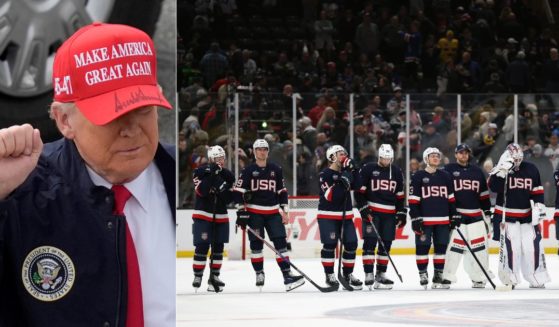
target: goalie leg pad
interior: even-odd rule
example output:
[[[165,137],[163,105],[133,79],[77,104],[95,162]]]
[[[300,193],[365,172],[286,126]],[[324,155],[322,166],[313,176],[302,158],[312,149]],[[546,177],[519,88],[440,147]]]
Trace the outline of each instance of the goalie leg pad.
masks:
[[[443,278],[450,281],[453,283],[457,282],[456,272],[465,251],[466,251],[464,243],[457,232],[453,230],[450,238],[450,242],[447,248],[446,253],[446,259],[443,274]],[[462,231],[466,228],[460,227]]]
[[[505,222],[504,227],[500,231],[500,241],[499,264],[498,272],[499,278],[504,285],[518,285],[520,279],[521,246],[520,223],[515,223]]]
[[[522,224],[520,225],[522,249],[524,254],[521,261],[523,277],[529,282],[530,287],[537,288],[541,287],[550,280],[546,267],[545,258],[543,248],[541,231],[539,226],[534,226],[530,224]]]
[[[487,237],[485,224],[482,220],[465,226],[466,231],[465,236],[468,240],[471,248],[483,267],[487,272],[489,276],[493,278],[493,273],[489,270],[488,261],[489,259],[487,245]],[[466,255],[464,259],[464,268],[470,278],[473,282],[479,282],[486,281],[485,275],[469,251],[467,251]]]

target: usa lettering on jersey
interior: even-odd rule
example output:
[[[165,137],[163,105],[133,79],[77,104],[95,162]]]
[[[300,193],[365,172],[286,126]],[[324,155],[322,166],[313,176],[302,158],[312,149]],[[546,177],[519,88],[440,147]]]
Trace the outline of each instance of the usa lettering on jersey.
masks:
[[[454,182],[454,186],[455,192],[464,190],[465,191],[473,191],[477,193],[481,192],[480,191],[480,182],[476,180],[462,179],[455,179]]]
[[[256,180],[255,179],[251,180],[251,191],[260,191],[258,190],[276,192],[276,181],[274,180],[260,179]]]
[[[393,180],[377,179],[372,179],[370,185],[370,187],[373,192],[376,191],[388,191],[394,193],[396,193],[397,182]]]
[[[531,178],[527,178],[509,177],[509,186],[507,186],[511,189],[523,189],[532,190],[532,180]]]
[[[448,198],[448,190],[446,186],[434,185],[430,185],[428,186],[423,186],[421,187],[422,193],[422,198],[427,199],[425,198],[436,197]]]

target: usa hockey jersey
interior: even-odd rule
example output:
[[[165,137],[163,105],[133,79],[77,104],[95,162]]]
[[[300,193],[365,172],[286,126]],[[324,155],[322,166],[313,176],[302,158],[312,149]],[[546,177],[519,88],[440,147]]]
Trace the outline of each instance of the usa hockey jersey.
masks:
[[[339,172],[330,168],[326,168],[319,174],[320,192],[317,219],[323,219],[342,220],[343,212],[345,209],[345,219],[353,219],[351,196],[344,186],[341,181],[342,172]],[[355,171],[352,175],[353,179],[350,187],[354,188],[357,173]]]
[[[489,210],[491,205],[489,199],[490,195],[488,189],[486,180],[480,168],[469,164],[465,166],[456,163],[452,163],[445,166],[444,170],[450,174],[453,180],[454,192],[456,207],[457,212],[462,215],[464,222],[474,222],[482,219],[482,211]]]
[[[432,174],[424,170],[419,171],[412,177],[409,194],[410,218],[422,217],[424,225],[440,225],[449,224],[449,216],[456,215],[455,199],[452,179],[446,171],[438,169]]]
[[[387,167],[380,166],[378,163],[368,163],[362,167],[359,173],[358,190],[355,194],[356,201],[360,209],[367,205],[373,212],[379,213],[394,214],[398,212],[404,211],[404,203],[403,178],[402,171],[394,165]]]
[[[195,189],[196,198],[195,205],[195,209],[192,218],[195,219],[200,219],[209,221],[213,221],[213,213],[215,194],[212,189],[218,189],[224,181],[226,184],[226,190],[218,194],[215,213],[216,213],[216,222],[220,223],[224,223],[229,221],[227,213],[227,204],[232,201],[232,188],[234,184],[234,176],[230,171],[224,168],[220,171],[218,175],[211,175],[208,165],[204,165],[199,167],[194,171],[193,178]]]
[[[538,170],[534,164],[523,161],[520,165],[518,169],[512,169],[508,175],[506,198],[506,204],[504,201],[505,179],[494,175],[490,176],[489,181],[489,189],[497,194],[495,209],[495,219],[501,219],[504,206],[506,211],[506,222],[531,222],[532,218],[531,199],[536,203],[543,203],[544,199],[544,190],[541,184],[540,175]]]
[[[246,204],[247,211],[259,214],[274,214],[279,213],[279,205],[287,205],[288,201],[288,195],[287,190],[284,185],[283,173],[281,167],[273,163],[267,163],[265,167],[260,167],[255,163],[248,166],[241,172],[234,189],[234,201],[238,204],[245,204],[245,199],[244,194],[251,191],[251,199]]]

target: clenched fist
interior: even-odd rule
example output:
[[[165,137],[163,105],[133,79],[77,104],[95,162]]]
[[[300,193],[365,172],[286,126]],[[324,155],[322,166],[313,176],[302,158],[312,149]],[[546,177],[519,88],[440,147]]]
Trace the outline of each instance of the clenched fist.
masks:
[[[19,186],[23,183],[36,166],[43,148],[43,143],[41,139],[39,130],[35,129],[29,124],[20,125],[16,125],[6,128],[0,129],[0,199],[4,199]]]

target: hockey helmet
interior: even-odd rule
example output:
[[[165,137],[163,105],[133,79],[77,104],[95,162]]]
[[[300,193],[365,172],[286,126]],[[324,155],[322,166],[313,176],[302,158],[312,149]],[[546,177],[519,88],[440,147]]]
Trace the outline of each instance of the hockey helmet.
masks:
[[[253,148],[254,152],[257,148],[265,148],[269,150],[269,146],[267,141],[264,139],[256,139],[254,143],[253,144]]]
[[[513,159],[514,167],[518,168],[523,160],[523,153],[522,149],[519,144],[515,143],[512,143],[507,146],[506,150],[509,154],[512,159]]]
[[[207,155],[210,162],[215,162],[216,159],[220,157],[226,158],[225,157],[225,152],[223,148],[221,146],[217,145],[215,146],[209,147]]]
[[[423,151],[423,160],[426,165],[429,165],[428,158],[430,154],[438,154],[440,158],[442,154],[438,148],[433,147],[429,147]]]
[[[338,152],[343,151],[347,156],[347,152],[346,151],[342,146],[338,145],[333,145],[328,148],[326,154],[327,159],[331,162],[335,162],[337,161],[337,157],[336,155]]]
[[[394,157],[394,152],[390,144],[382,144],[379,148],[378,154],[379,158],[391,159],[391,161]]]

